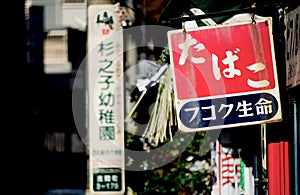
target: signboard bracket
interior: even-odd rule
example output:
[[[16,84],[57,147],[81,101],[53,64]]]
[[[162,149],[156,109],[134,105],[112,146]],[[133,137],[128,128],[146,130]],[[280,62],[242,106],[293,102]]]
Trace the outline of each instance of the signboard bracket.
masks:
[[[251,7],[239,9],[228,10],[216,12],[207,13],[202,15],[197,15],[180,17],[170,18],[168,20],[164,20],[163,19],[162,24],[173,24],[179,22],[177,21],[183,22],[195,20],[199,20],[204,19],[217,17],[234,14],[249,13],[254,13],[258,10],[264,10],[269,7],[273,8],[271,7],[279,8],[283,6],[283,3],[278,3],[274,4],[264,5],[261,6]]]

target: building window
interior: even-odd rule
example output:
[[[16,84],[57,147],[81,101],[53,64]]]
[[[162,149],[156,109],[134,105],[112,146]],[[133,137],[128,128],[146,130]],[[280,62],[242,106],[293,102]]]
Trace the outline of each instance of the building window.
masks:
[[[46,38],[44,42],[44,72],[49,74],[54,73],[69,73],[72,71],[72,67],[70,62],[68,60],[68,35],[67,30],[50,30],[47,34]]]

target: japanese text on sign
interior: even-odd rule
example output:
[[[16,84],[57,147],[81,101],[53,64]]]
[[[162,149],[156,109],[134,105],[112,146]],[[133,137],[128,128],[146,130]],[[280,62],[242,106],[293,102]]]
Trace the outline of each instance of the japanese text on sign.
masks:
[[[257,21],[255,25],[251,21],[249,22],[205,27],[201,27],[197,29],[190,30],[185,33],[180,30],[169,31],[168,36],[169,44],[171,48],[170,56],[173,69],[175,97],[178,103],[177,106],[179,120],[182,130],[195,130],[212,129],[218,127],[228,127],[243,123],[250,124],[280,120],[281,116],[277,76],[271,30],[272,23],[271,17]]]
[[[121,171],[120,169],[112,168],[102,168],[94,171],[94,176],[93,174],[94,182],[94,191],[120,191],[122,187],[122,184],[121,179],[122,181],[121,175]]]
[[[300,84],[300,7],[299,5],[296,9],[292,10],[285,15],[285,27],[286,25],[285,34],[285,38],[286,40],[285,45],[286,73],[286,84],[288,88],[294,87],[299,84]]]
[[[228,26],[216,29],[210,28],[203,30],[187,32],[187,34],[179,33],[173,33],[169,35],[172,47],[172,56],[175,69],[175,77],[181,74],[185,75],[187,80],[191,83],[196,93],[197,97],[205,97],[213,95],[220,95],[261,90],[264,89],[274,89],[275,83],[272,52],[269,33],[269,23],[261,22],[255,27],[251,24]],[[189,98],[185,90],[187,86],[186,82],[176,81],[177,94],[179,99],[185,99]],[[225,86],[222,90],[214,90],[213,88],[220,84]],[[254,33],[255,29],[260,32],[259,36]],[[257,51],[260,47],[261,51]],[[250,37],[247,39],[244,37]]]
[[[88,92],[89,148],[90,189],[92,194],[107,194],[110,190],[115,194],[123,194],[125,190],[124,185],[124,125],[121,121],[124,117],[124,100],[122,75],[123,71],[123,34],[121,26],[118,22],[118,17],[114,10],[114,6],[110,4],[108,5],[102,4],[100,5],[89,5],[88,10],[89,25],[88,26],[88,52],[87,66]]]

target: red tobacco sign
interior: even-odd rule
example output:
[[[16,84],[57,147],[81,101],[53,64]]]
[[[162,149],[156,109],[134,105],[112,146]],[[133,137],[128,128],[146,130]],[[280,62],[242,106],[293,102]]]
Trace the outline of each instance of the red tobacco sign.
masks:
[[[272,22],[271,18],[266,18],[261,20],[240,23],[201,27],[184,32],[180,30],[168,31],[168,38],[170,49],[171,64],[173,68],[175,94],[179,115],[179,121],[183,124],[182,129],[188,131],[235,126],[240,125],[240,123],[249,124],[260,123],[273,120],[277,120],[281,118],[278,84],[274,53],[273,43],[271,30],[272,26]],[[261,114],[255,106],[262,105],[266,106],[268,103],[271,109]],[[212,103],[213,100],[219,102],[216,104]],[[189,111],[191,116],[187,116]]]

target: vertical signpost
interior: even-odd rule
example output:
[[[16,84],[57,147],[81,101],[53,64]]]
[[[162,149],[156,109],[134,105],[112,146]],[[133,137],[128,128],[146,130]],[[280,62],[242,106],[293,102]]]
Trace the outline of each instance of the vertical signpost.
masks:
[[[178,123],[180,129],[185,132],[199,131],[265,123],[279,121],[282,119],[276,68],[272,35],[272,19],[269,17],[267,18],[244,22],[211,26],[206,26],[191,30],[176,30],[168,32],[168,38],[170,50],[171,64],[173,68],[174,85]]]
[[[124,137],[124,129],[122,121],[124,117],[123,92],[123,82],[122,78],[123,68],[123,38],[121,26],[117,15],[112,4],[100,4],[98,5],[89,5],[88,10],[88,50],[87,67],[88,89],[88,106],[89,160],[89,181],[91,194],[124,194]]]

